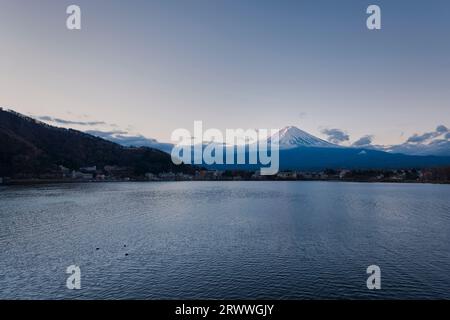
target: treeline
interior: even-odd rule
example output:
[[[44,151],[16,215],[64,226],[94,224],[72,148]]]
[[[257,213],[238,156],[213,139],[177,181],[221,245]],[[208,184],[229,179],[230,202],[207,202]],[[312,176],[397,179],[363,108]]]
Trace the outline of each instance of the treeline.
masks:
[[[18,175],[37,176],[46,173],[57,172],[60,165],[70,169],[77,170],[81,167],[94,166],[101,168],[112,165],[131,168],[134,175],[143,175],[149,172],[153,173],[168,172],[194,172],[193,168],[188,165],[175,166],[171,160],[170,155],[158,150],[144,147],[138,148],[123,147],[117,144],[76,130],[54,127],[35,120],[14,112],[0,109],[0,177],[14,177]]]

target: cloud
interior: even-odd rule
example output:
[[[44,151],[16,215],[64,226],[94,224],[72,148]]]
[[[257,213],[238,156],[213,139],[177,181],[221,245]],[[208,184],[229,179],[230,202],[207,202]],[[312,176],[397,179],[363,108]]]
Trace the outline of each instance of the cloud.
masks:
[[[117,135],[124,135],[129,133],[127,131],[119,130],[108,131],[92,130],[88,130],[84,132],[86,133],[100,137],[104,138],[113,137]]]
[[[419,135],[417,133],[412,136],[408,138],[406,143],[419,143],[430,142],[434,139],[444,134],[449,132],[448,128],[447,127],[443,125],[438,125],[435,131],[427,132]]]
[[[362,137],[353,143],[352,145],[356,147],[367,146],[371,145],[371,144],[373,140],[373,135],[367,135]]]
[[[343,131],[339,129],[325,129],[321,131],[321,132],[327,136],[327,140],[333,143],[338,144],[347,141],[349,141],[350,138],[348,134]]]
[[[389,146],[377,146],[379,150],[382,150],[397,153],[402,153],[412,155],[427,155],[446,156],[450,156],[450,131],[445,125],[438,125],[434,131],[426,132],[422,134],[415,134],[408,138],[407,141],[401,144]]]
[[[116,141],[120,142],[120,144],[130,146],[153,146],[153,145],[158,143],[158,141],[154,139],[143,137],[145,136],[139,135],[132,136],[124,135],[116,135],[115,137]]]
[[[148,147],[158,149],[165,152],[170,153],[173,147],[173,145],[169,143],[159,143],[156,139],[148,138],[142,135],[130,135],[129,132],[120,130],[105,131],[95,130],[86,130],[85,133],[93,135],[113,142],[119,144],[123,146],[132,147]]]
[[[444,125],[438,125],[434,131],[426,132],[421,134],[417,133],[407,138],[405,142],[395,145],[377,145],[373,144],[374,135],[365,135],[350,145],[353,147],[361,147],[369,149],[395,153],[401,153],[411,155],[418,155],[423,156],[427,155],[444,156],[450,156],[450,131],[448,127]],[[339,129],[326,129],[321,132],[327,135],[329,141],[338,144],[341,142],[348,140],[348,134]]]
[[[37,117],[38,120],[56,123],[62,125],[75,125],[88,126],[107,125],[107,123],[102,121],[77,121],[67,120],[59,118],[55,118],[50,116],[41,116]]]
[[[393,153],[401,153],[411,155],[418,155],[422,156],[426,155],[443,156],[450,156],[450,141],[438,139],[428,144],[424,144],[418,143],[420,144],[405,143],[397,145],[391,146],[381,146],[377,149],[384,151],[387,151]]]
[[[141,135],[130,135],[129,132],[122,130],[103,131],[97,130],[87,130],[83,132],[102,138],[119,143],[123,145],[132,146],[145,146],[151,144],[158,143],[158,141],[154,139],[150,139],[145,137]]]
[[[140,134],[134,135],[129,132],[133,130],[132,126],[128,126],[125,130],[120,129],[117,124],[110,124],[103,121],[80,121],[66,120],[45,115],[43,116],[35,116],[35,118],[41,121],[55,123],[64,126],[77,125],[89,127],[102,126],[107,126],[110,130],[103,131],[99,130],[82,130],[86,133],[127,147],[148,147],[158,149],[170,153],[173,147],[173,145],[169,143],[161,143],[154,139],[148,138]]]
[[[407,142],[414,143],[420,143],[428,140],[434,137],[434,132],[429,132],[421,135],[415,134],[412,136],[408,138]]]
[[[300,120],[301,119],[305,119],[307,117],[307,113],[305,112],[300,112],[299,115]]]

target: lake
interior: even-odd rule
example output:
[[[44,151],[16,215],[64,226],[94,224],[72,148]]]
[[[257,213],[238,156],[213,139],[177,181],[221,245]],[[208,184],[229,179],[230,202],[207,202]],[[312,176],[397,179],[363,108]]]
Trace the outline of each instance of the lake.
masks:
[[[173,182],[61,184],[34,186],[0,187],[0,299],[299,299],[402,299],[450,299],[450,185],[342,183],[336,182],[231,182]],[[66,289],[66,268],[71,265],[81,266],[81,290]],[[381,269],[381,290],[368,290],[366,268],[377,264]]]

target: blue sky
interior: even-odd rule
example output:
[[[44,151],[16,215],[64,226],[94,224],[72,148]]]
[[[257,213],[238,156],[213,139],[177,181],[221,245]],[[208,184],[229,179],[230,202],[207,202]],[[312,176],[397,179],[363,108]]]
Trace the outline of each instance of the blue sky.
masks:
[[[367,1],[363,0],[329,1],[222,0],[106,1],[96,0],[50,1],[0,0],[0,37],[1,41],[0,78],[0,105],[34,116],[47,116],[74,122],[64,125],[84,129],[117,130],[168,141],[175,128],[192,128],[194,120],[203,120],[206,127],[223,128],[279,128],[292,124],[323,138],[325,130],[340,129],[349,136],[350,143],[370,134],[376,144],[402,143],[414,134],[433,131],[438,125],[450,125],[450,2],[445,0],[421,1]],[[65,28],[66,7],[71,4],[80,5],[82,12],[82,31],[70,31]],[[369,31],[366,27],[366,9],[369,4],[378,4],[382,11],[382,31]]]

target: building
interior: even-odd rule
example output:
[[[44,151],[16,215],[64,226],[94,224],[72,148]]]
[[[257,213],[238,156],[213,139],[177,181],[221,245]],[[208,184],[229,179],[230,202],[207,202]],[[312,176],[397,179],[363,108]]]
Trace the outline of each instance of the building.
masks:
[[[170,172],[168,173],[161,173],[157,176],[162,180],[167,181],[174,181],[176,179],[176,175],[174,173]]]
[[[104,170],[109,176],[117,178],[122,178],[129,177],[133,175],[133,169],[128,167],[123,167],[107,165],[107,166],[104,167]]]
[[[288,171],[286,172],[280,172],[277,174],[277,178],[282,179],[290,179],[294,180],[297,179],[297,173],[295,172]]]
[[[72,174],[72,173],[70,169],[63,166],[64,165],[59,165],[59,170],[63,178],[70,178]]]
[[[262,180],[263,176],[261,175],[260,170],[255,171],[251,176],[251,179],[254,180]]]
[[[93,174],[91,173],[84,173],[77,171],[72,171],[72,179],[90,180],[94,179],[93,178]]]
[[[346,169],[342,170],[339,172],[339,179],[341,179],[345,178],[345,177],[349,172],[350,174],[350,170],[344,170]]]
[[[186,181],[193,180],[193,176],[191,175],[186,174],[182,173],[178,173],[176,176],[176,180],[179,181]]]
[[[159,180],[157,176],[152,173],[147,173],[146,172],[145,177],[148,181],[155,181]]]
[[[89,173],[95,173],[97,171],[97,167],[95,166],[87,166],[89,167],[84,167],[80,168],[80,172]]]

